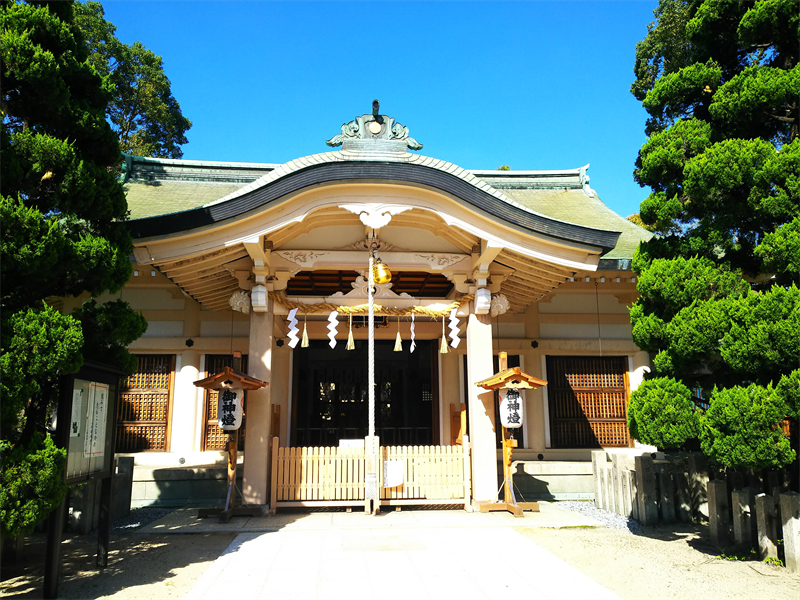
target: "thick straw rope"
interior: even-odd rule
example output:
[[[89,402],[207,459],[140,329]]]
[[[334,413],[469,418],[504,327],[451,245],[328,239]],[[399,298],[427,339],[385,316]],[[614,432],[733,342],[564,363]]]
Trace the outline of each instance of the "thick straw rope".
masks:
[[[282,293],[269,292],[270,297],[275,301],[289,310],[296,308],[305,314],[337,312],[343,315],[367,315],[369,311],[369,305],[365,304],[354,306],[344,306],[328,303],[307,304],[290,300]],[[448,316],[453,308],[459,308],[473,299],[474,295],[468,294],[461,297],[440,309],[433,309],[421,306],[415,306],[407,308],[393,308],[375,304],[374,312],[392,316],[409,316],[413,314],[419,316],[425,316],[433,318],[442,318]]]

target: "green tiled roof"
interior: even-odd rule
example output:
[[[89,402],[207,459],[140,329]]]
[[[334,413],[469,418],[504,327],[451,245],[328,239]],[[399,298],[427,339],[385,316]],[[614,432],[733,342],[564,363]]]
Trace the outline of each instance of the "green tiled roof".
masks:
[[[131,220],[174,213],[192,209],[211,203],[243,187],[279,166],[268,163],[241,163],[171,159],[159,159],[126,155],[126,178],[124,186]]]
[[[653,234],[629,221],[608,208],[595,193],[591,198],[582,188],[538,189],[513,189],[504,187],[503,192],[514,200],[535,211],[556,219],[580,225],[623,232],[615,248],[603,256],[604,259],[631,259],[640,241],[652,239]]]
[[[125,188],[131,220],[176,213],[228,201],[283,175],[290,170],[303,168],[314,162],[351,159],[342,152],[331,152],[298,159],[282,165],[262,163],[236,163],[128,157]],[[622,232],[615,248],[604,255],[605,263],[601,268],[626,269],[640,241],[650,239],[652,234],[628,221],[608,208],[588,185],[587,166],[577,169],[554,171],[466,171],[448,163],[427,157],[405,153],[402,160],[459,173],[460,177],[507,203],[514,204],[552,219],[596,229]]]
[[[241,183],[206,183],[175,181],[152,181],[148,182],[132,180],[124,185],[131,219],[136,219],[178,212],[199,207],[218,199],[242,187]]]

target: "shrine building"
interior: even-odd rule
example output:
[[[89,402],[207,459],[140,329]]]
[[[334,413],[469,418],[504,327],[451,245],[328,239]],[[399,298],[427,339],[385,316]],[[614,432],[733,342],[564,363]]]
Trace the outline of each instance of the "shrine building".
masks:
[[[135,248],[133,274],[122,292],[99,300],[122,298],[147,318],[149,330],[129,348],[138,357],[138,370],[122,385],[115,451],[135,455],[137,465],[183,466],[224,464],[227,434],[218,427],[217,392],[193,385],[232,366],[269,385],[245,392],[244,421],[238,438],[243,456],[241,491],[246,503],[268,506],[287,476],[275,474],[275,453],[328,457],[367,435],[367,316],[360,307],[367,305],[369,260],[372,248],[392,274],[390,283],[375,285],[375,432],[387,454],[415,446],[433,456],[457,446],[469,459],[463,478],[467,500],[477,504],[495,500],[498,488],[499,433],[495,392],[474,385],[496,373],[498,352],[508,352],[508,365],[548,383],[537,389],[520,390],[525,414],[513,459],[523,464],[552,461],[588,461],[593,448],[634,447],[626,423],[627,401],[649,365],[649,357],[632,342],[628,308],[638,295],[630,261],[638,244],[652,235],[610,210],[589,183],[588,166],[565,170],[468,170],[441,159],[424,156],[406,126],[376,111],[347,122],[328,143],[329,151],[278,164],[159,159],[125,156],[124,177]],[[412,475],[406,468],[406,490],[386,492],[387,500],[457,497],[446,487],[410,489]],[[328,491],[310,479],[304,482],[307,504],[345,502],[353,491]],[[86,296],[63,300],[66,312],[78,307]]]

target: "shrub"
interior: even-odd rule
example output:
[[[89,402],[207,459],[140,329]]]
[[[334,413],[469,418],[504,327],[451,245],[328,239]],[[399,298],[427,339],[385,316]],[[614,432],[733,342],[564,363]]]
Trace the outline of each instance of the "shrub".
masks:
[[[736,387],[713,391],[709,408],[704,417],[700,435],[702,450],[716,464],[732,468],[748,468],[756,470],[771,468],[782,468],[794,460],[795,453],[790,446],[790,441],[779,427],[786,415],[786,402],[771,386],[765,387],[752,384],[746,388]]]
[[[698,416],[691,398],[691,392],[685,385],[671,378],[657,378],[643,382],[632,394],[628,410],[628,426],[633,437],[643,443],[653,445],[664,450],[681,447],[689,439],[697,437],[699,430]]]
[[[66,461],[66,450],[57,448],[48,435],[36,434],[28,447],[12,447],[5,441],[0,443],[0,515],[0,535],[5,539],[10,539],[22,534],[32,531],[37,521],[58,506],[66,491],[66,486],[63,481],[63,471]]]

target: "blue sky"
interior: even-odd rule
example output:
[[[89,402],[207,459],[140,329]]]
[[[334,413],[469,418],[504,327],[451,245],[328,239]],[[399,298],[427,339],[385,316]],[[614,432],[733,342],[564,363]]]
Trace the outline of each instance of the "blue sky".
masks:
[[[193,122],[183,158],[278,163],[329,149],[323,142],[339,132],[341,124],[370,111],[372,99],[380,99],[382,113],[397,118],[424,147],[419,153],[450,161],[468,169],[493,169],[507,163],[514,169],[571,169],[590,163],[591,183],[605,203],[624,216],[635,212],[648,192],[632,180],[633,163],[644,140],[645,112],[629,91],[636,42],[645,37],[656,1],[466,2],[190,2],[186,1],[105,1],[106,18],[117,26],[117,36],[127,44],[138,40],[161,56],[184,115]]]

